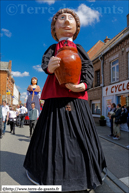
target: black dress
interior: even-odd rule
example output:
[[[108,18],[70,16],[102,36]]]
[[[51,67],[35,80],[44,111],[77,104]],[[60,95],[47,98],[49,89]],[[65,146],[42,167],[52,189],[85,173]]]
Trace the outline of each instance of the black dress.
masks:
[[[62,185],[62,191],[66,192],[69,191],[79,191],[89,189],[93,189],[101,184],[102,184],[101,172],[106,166],[106,162],[98,136],[95,125],[89,105],[87,100],[80,99],[76,98],[51,98],[45,100],[45,104],[41,113],[34,132],[28,149],[24,163],[24,167],[32,174],[41,185]],[[84,63],[84,50],[78,49],[84,66],[81,78],[81,81],[85,80],[89,89],[91,87],[93,79],[93,66],[90,70],[89,74],[84,72],[86,72],[86,66],[88,70],[88,68],[89,63]],[[53,44],[46,52],[43,58],[44,65],[42,65],[43,69],[47,72],[46,70],[48,62],[51,56],[54,55],[54,50],[55,48]]]

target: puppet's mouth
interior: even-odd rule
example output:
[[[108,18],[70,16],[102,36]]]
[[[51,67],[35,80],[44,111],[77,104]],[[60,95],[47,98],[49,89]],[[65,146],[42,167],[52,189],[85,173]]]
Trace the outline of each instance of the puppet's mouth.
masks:
[[[71,30],[72,28],[68,26],[64,26],[66,27],[63,27],[63,29],[67,30]]]

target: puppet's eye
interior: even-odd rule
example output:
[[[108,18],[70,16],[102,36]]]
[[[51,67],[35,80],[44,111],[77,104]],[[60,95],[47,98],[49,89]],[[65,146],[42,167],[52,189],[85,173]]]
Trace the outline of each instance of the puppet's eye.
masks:
[[[65,17],[66,16],[61,16],[61,19],[64,19]]]
[[[70,20],[74,19],[74,18],[71,14],[69,17]]]

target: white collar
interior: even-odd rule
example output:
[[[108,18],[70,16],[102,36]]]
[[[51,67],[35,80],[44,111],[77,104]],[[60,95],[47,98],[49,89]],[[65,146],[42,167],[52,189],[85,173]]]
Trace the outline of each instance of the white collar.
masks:
[[[63,40],[68,40],[73,42],[73,39],[68,37],[63,37],[59,39],[59,42]]]

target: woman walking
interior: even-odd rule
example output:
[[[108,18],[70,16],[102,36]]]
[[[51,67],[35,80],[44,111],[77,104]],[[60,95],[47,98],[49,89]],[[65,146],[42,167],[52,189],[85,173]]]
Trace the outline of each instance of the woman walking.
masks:
[[[10,128],[10,133],[14,132],[13,133],[15,136],[15,128],[17,116],[19,115],[19,112],[16,111],[16,107],[14,106],[12,106],[9,112],[9,116]]]

